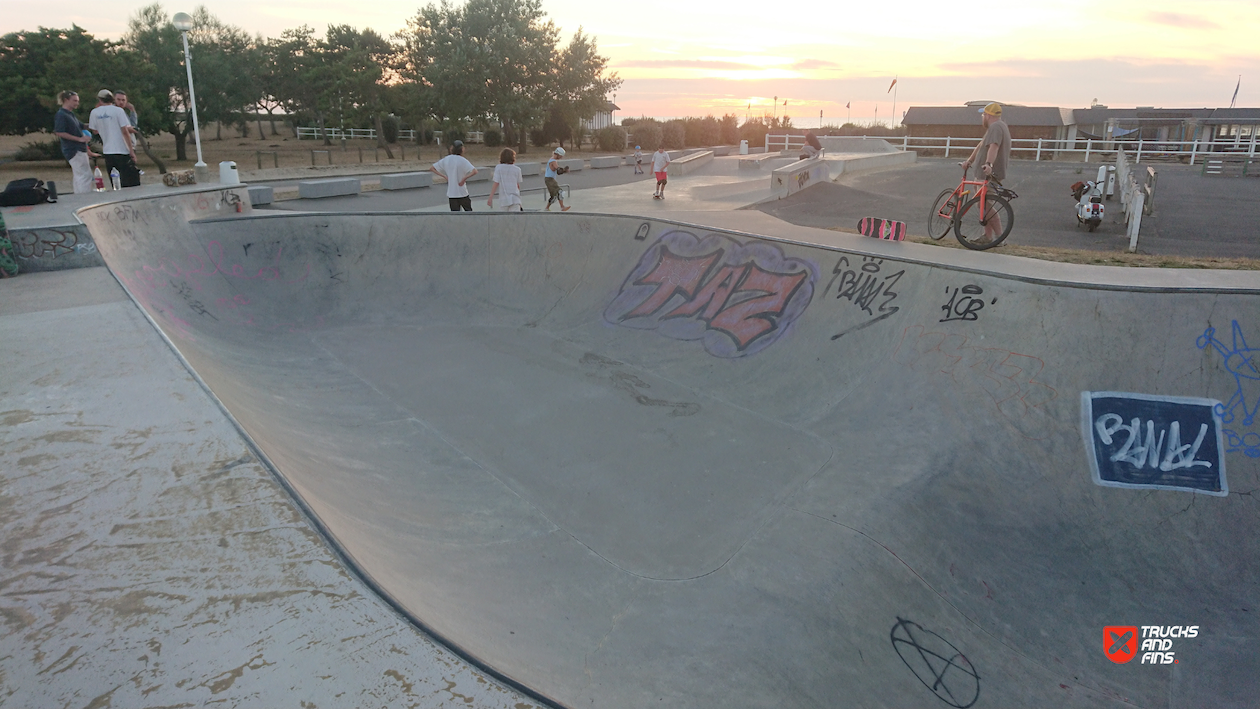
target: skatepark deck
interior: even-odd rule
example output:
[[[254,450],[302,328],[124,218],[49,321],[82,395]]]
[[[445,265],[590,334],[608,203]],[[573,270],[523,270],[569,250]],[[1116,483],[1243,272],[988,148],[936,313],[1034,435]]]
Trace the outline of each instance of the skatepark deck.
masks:
[[[1252,419],[1260,389],[1245,338],[1260,339],[1260,277],[1247,273],[1094,270],[832,234],[824,241],[750,231],[765,215],[726,212],[706,227],[663,218],[580,214],[261,214],[197,220],[223,191],[88,207],[80,211],[106,264],[360,575],[416,622],[473,660],[561,706],[1246,706],[1260,692],[1260,534],[1260,448]],[[1198,626],[1197,638],[1175,640],[1176,664],[1114,663],[1099,640],[1106,626]],[[1133,414],[1150,459],[1117,451],[1120,428],[1084,402]],[[1221,401],[1209,439],[1189,453],[1202,399]],[[1123,392],[1133,397],[1083,397],[1081,392]],[[1156,487],[1115,487],[1117,476]]]

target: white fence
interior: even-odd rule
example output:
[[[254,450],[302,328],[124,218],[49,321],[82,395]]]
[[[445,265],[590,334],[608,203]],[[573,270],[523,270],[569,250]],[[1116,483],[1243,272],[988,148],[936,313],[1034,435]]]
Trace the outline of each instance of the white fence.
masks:
[[[1143,170],[1137,169],[1135,165],[1131,165],[1128,157],[1124,151],[1118,151],[1116,157],[1116,177],[1122,206],[1125,212],[1127,232],[1130,241],[1129,252],[1136,252],[1143,214],[1150,214],[1153,208],[1155,192],[1157,184],[1157,173],[1153,168],[1147,167]]]
[[[1049,139],[1012,139],[1012,158],[1033,160],[1056,159],[1066,155],[1083,155],[1085,161],[1112,157],[1122,151],[1132,153],[1134,162],[1141,162],[1143,157],[1189,157],[1190,165],[1206,154],[1230,154],[1254,157],[1257,153],[1257,140],[1255,134],[1248,143],[1204,140],[1196,141],[1148,141],[1141,139],[1133,141],[1107,141],[1088,139],[1065,140]],[[979,138],[889,136],[859,136],[866,139],[882,139],[904,150],[925,150],[942,151],[945,157],[956,156],[965,157],[981,142]],[[804,135],[767,135],[765,141],[766,151],[796,149],[804,145]]]
[[[363,139],[376,140],[376,131],[372,129],[363,129],[353,128],[344,130],[329,127],[325,129],[330,139],[335,140],[348,139]],[[316,127],[296,127],[298,140],[309,139],[322,139],[320,129]],[[464,143],[484,143],[484,131],[470,131],[465,134]],[[416,130],[409,129],[398,131],[399,139],[414,140],[416,136]],[[434,131],[435,140],[441,145],[443,131]]]

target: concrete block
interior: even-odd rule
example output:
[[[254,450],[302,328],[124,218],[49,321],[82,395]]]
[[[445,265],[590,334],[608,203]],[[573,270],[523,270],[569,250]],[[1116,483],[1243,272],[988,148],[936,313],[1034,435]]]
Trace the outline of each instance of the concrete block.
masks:
[[[618,156],[602,156],[598,157],[592,157],[590,160],[591,169],[596,169],[613,168],[618,167],[621,163],[621,158]]]
[[[399,173],[382,175],[380,179],[380,190],[396,190],[428,187],[432,185],[433,173],[427,172],[417,172]]]
[[[248,193],[252,207],[272,204],[274,197],[274,191],[272,187],[263,185],[253,186],[248,186]]]
[[[488,166],[476,166],[477,174],[470,177],[465,181],[465,184],[490,180],[493,176],[495,165],[490,165]]]
[[[322,198],[338,196],[356,195],[361,192],[361,181],[357,178],[331,178],[327,179],[306,181],[299,182],[299,197],[305,199]]]
[[[584,162],[580,159],[565,159],[558,161],[559,166],[569,168],[571,172],[576,172],[581,171],[584,167]]]
[[[828,163],[821,159],[815,158],[807,160],[800,160],[772,171],[770,183],[771,191],[780,199],[819,183],[825,182],[831,179]]]
[[[542,164],[535,162],[528,162],[524,163],[516,163],[521,170],[523,176],[536,176],[542,174]]]

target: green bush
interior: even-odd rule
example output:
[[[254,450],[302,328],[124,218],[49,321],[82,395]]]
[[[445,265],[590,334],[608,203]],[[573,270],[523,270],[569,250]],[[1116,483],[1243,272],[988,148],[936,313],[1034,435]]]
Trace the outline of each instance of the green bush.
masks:
[[[382,116],[382,131],[385,142],[392,145],[398,142],[400,127],[400,122],[397,116],[392,115]]]
[[[638,122],[633,126],[631,144],[641,145],[644,151],[654,151],[661,145],[663,136],[661,124],[654,122]]]
[[[690,117],[683,120],[685,131],[685,142],[687,147],[704,147],[717,145],[721,139],[721,128],[717,120],[712,115],[704,118],[698,118]]]
[[[737,116],[733,114],[726,114],[719,120],[720,130],[720,143],[726,145],[737,145],[740,139],[738,120]]]
[[[686,137],[685,122],[680,119],[676,119],[666,122],[662,127],[662,140],[667,150],[676,150],[686,148]]]
[[[599,151],[615,152],[624,151],[626,147],[626,132],[624,128],[617,126],[611,126],[598,130],[595,134],[595,142]]]
[[[483,135],[483,143],[488,147],[499,147],[503,142],[503,135],[497,130],[491,129],[485,131]]]
[[[458,126],[449,126],[443,131],[442,140],[443,145],[449,148],[457,140],[462,141],[466,141],[466,133],[462,127]]]
[[[531,128],[528,134],[530,143],[535,146],[542,147],[546,147],[550,145],[551,141],[547,133],[544,128]]]
[[[60,146],[60,138],[51,140],[30,142],[18,150],[13,157],[17,161],[40,161],[61,160],[65,159]]]

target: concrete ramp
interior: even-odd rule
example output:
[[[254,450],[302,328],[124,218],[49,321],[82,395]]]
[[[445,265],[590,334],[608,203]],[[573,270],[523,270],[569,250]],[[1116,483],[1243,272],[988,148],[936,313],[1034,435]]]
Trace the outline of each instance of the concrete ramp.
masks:
[[[1260,344],[1260,278],[1253,274],[1092,269],[790,228],[770,234],[763,214],[726,213],[745,227],[731,230],[650,218],[580,214],[282,214],[190,221],[181,197],[142,200],[80,211],[106,263],[361,573],[411,617],[459,651],[558,705],[610,707],[1253,706],[1260,684],[1260,425],[1253,421],[1260,389],[1247,340]]]

